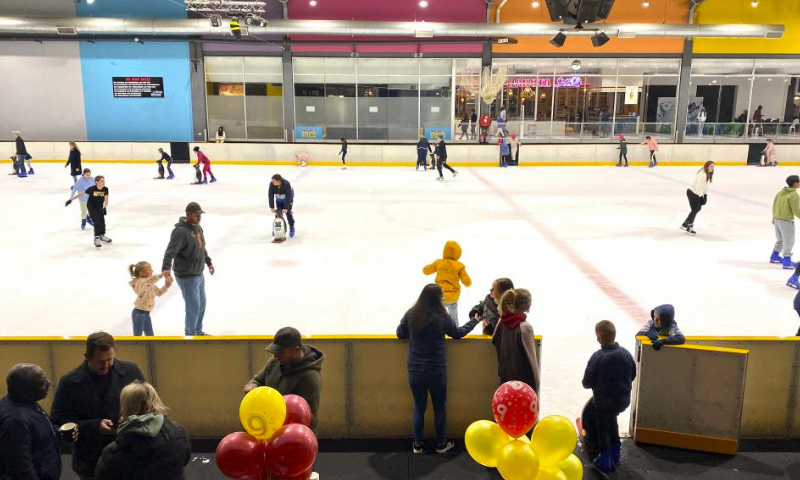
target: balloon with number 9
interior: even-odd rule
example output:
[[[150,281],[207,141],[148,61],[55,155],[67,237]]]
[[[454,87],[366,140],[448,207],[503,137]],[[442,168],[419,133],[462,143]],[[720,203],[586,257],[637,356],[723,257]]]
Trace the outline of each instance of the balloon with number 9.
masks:
[[[501,385],[494,394],[492,405],[495,419],[498,425],[510,436],[514,438],[521,437],[533,428],[538,418],[538,398],[534,390],[524,382],[518,381],[510,381]]]
[[[245,430],[250,434],[260,440],[269,440],[278,429],[282,427],[286,416],[286,404],[284,399],[278,391],[269,387],[259,387],[250,391],[241,402],[239,410],[239,418]]]

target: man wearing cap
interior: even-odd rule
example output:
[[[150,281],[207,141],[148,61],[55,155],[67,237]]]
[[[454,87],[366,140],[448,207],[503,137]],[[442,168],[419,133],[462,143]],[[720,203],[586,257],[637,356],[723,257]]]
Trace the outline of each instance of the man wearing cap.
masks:
[[[300,331],[291,327],[283,327],[275,335],[272,343],[264,349],[273,355],[262,370],[251,379],[244,387],[245,394],[257,387],[266,386],[276,389],[282,395],[296,394],[305,399],[309,405],[313,417],[311,428],[316,432],[321,385],[321,365],[325,357],[324,353],[314,347],[303,345]]]
[[[58,441],[52,425],[47,415],[37,403],[46,397],[51,385],[42,369],[34,364],[16,364],[9,370],[7,377],[8,394],[0,400],[0,479],[29,479],[56,480],[60,478],[62,469]]]
[[[215,274],[215,269],[206,250],[206,244],[202,228],[199,224],[204,210],[195,202],[191,202],[186,206],[185,217],[181,217],[172,232],[170,241],[165,252],[162,264],[162,273],[164,277],[170,277],[170,271],[174,269],[176,279],[185,302],[185,336],[200,336],[207,335],[203,330],[203,320],[205,312],[206,302],[204,283],[204,271],[206,264],[211,275]]]

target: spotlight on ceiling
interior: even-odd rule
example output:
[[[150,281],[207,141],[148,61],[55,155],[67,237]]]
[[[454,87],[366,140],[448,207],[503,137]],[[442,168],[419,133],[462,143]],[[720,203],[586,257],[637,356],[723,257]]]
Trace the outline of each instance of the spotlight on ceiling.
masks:
[[[89,4],[93,4],[95,0],[86,0],[86,3]]]
[[[604,45],[609,41],[609,37],[603,32],[599,32],[591,38],[592,43],[594,48],[599,47],[600,47]]]
[[[247,15],[245,18],[245,23],[247,26],[251,26],[253,24],[254,20],[255,19],[253,14],[247,14]]]
[[[582,65],[580,61],[581,60],[576,60],[572,62],[571,66],[572,70],[577,72],[578,71],[581,69]]]
[[[758,7],[759,3],[758,0],[753,0],[751,3],[752,7]]]
[[[309,3],[309,4],[311,7],[315,7],[317,5],[317,1],[315,0],[310,0]]]
[[[540,2],[537,0],[536,0],[532,2],[531,6],[534,8],[539,8],[540,6]]]
[[[561,32],[558,32],[555,36],[551,38],[550,43],[554,46],[558,48],[564,47],[563,46],[566,40],[566,35]]]
[[[650,6],[650,2],[647,0],[645,0],[643,3],[643,7],[647,8],[648,7]]]
[[[262,18],[260,18],[259,21],[259,26],[262,27],[266,27],[268,22],[267,21],[266,19]]]
[[[421,0],[418,5],[422,8],[426,8],[428,6],[428,2],[425,0]]]
[[[210,22],[212,27],[217,28],[215,27],[220,27],[221,23],[221,17],[218,15],[211,15],[210,18]]]

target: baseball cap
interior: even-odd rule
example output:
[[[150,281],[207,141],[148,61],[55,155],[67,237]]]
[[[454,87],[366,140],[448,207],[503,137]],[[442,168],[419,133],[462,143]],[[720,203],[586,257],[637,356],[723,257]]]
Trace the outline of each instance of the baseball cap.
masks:
[[[195,202],[190,202],[186,207],[185,211],[187,212],[196,213],[205,213],[207,212],[203,211],[199,204]]]
[[[296,329],[291,327],[284,327],[277,331],[273,339],[273,342],[266,347],[265,350],[273,354],[279,353],[288,348],[298,346],[302,346],[302,340],[300,332]]]

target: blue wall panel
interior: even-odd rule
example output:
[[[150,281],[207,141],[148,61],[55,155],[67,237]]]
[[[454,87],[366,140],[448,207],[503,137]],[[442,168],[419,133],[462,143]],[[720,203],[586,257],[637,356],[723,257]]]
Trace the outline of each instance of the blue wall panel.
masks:
[[[76,17],[93,17],[134,18],[155,18],[184,19],[188,17],[183,0],[96,0],[92,5],[82,1],[75,5]]]
[[[128,42],[81,42],[80,47],[86,121],[88,141],[191,141],[193,137],[192,104],[190,77],[189,46],[186,42],[140,43]],[[112,79],[114,77],[164,77],[164,98],[113,98]]]

